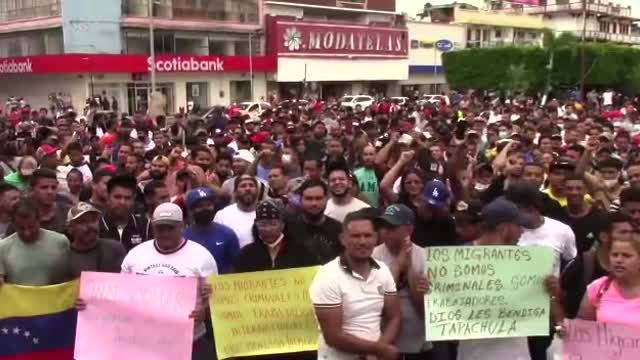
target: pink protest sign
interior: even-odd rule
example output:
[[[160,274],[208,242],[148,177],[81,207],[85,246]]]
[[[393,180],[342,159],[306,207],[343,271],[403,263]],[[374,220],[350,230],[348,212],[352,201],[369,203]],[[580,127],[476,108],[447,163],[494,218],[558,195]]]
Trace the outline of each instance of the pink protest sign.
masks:
[[[190,360],[193,340],[194,321],[188,317],[195,308],[198,282],[197,278],[153,276],[83,272],[81,276],[80,296],[87,304],[86,309],[78,313],[74,358],[78,360],[102,360],[125,359],[148,360]]]
[[[563,340],[563,360],[636,360],[640,359],[640,328],[627,325],[579,320],[568,320],[565,325],[566,327],[566,334]]]

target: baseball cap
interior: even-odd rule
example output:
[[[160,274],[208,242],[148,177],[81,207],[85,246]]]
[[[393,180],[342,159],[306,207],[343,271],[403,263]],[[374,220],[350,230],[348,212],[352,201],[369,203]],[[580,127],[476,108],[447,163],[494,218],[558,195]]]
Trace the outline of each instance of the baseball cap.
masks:
[[[42,160],[45,156],[49,155],[54,154],[57,152],[58,148],[48,144],[44,144],[40,146],[36,152],[36,157],[37,155],[38,160]]]
[[[196,188],[191,190],[187,195],[185,201],[186,207],[190,207],[200,200],[207,199],[214,199],[215,195],[212,189],[205,187]]]
[[[71,208],[70,208],[67,214],[67,224],[75,220],[88,213],[92,213],[101,214],[101,213],[97,208],[90,204],[85,202],[80,202]]]
[[[450,196],[450,192],[446,184],[441,181],[437,180],[433,180],[428,182],[425,186],[423,193],[424,199],[430,204],[437,207],[441,207],[445,205]]]
[[[494,227],[503,223],[513,223],[522,226],[526,226],[530,223],[530,219],[526,214],[522,213],[514,203],[502,197],[500,197],[488,204],[482,209],[481,214],[482,219],[485,224],[491,227]]]
[[[538,207],[541,197],[539,190],[536,186],[525,182],[519,182],[509,186],[506,190],[505,194],[507,200],[519,206],[530,207]]]
[[[232,157],[235,159],[241,159],[247,162],[252,163],[256,160],[254,156],[250,151],[245,149],[242,149],[237,151],[235,155]]]
[[[387,207],[382,215],[377,218],[393,226],[410,225],[414,223],[415,219],[414,212],[410,208],[403,204],[392,204]]]
[[[181,209],[178,205],[171,203],[163,203],[156,208],[153,213],[152,218],[152,225],[176,225],[182,223],[183,219],[183,214]]]

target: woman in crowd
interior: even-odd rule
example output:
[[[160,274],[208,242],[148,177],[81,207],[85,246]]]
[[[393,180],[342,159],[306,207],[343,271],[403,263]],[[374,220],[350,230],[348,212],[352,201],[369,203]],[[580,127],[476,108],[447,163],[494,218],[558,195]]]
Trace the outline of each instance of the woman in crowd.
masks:
[[[592,282],[587,288],[587,292],[581,304],[578,316],[581,319],[601,322],[622,323],[640,327],[640,234],[635,233],[630,239],[614,239],[609,253],[610,271],[608,276],[602,277]]]

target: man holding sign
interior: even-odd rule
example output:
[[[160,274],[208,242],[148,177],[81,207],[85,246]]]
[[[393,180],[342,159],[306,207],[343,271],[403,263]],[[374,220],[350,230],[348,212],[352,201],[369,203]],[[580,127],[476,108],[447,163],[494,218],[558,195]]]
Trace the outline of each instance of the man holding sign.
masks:
[[[144,242],[130,251],[123,261],[122,272],[127,273],[163,276],[192,277],[205,278],[210,275],[217,274],[217,265],[213,257],[207,249],[195,242],[182,238],[183,222],[183,214],[179,206],[171,203],[165,203],[158,206],[154,212],[152,218],[153,232],[156,237],[153,241]],[[196,321],[194,339],[193,359],[214,359],[213,345],[209,339],[204,336],[206,331],[203,320],[206,313],[209,293],[203,289],[196,305],[196,309],[191,315]]]
[[[515,251],[507,252],[503,246],[516,244],[522,232],[521,226],[528,224],[528,218],[512,203],[500,197],[483,208],[482,213],[484,228],[479,238],[473,242],[473,246],[502,246],[494,252],[487,250],[476,253],[470,247],[452,248],[430,248],[427,262],[430,272],[434,278],[433,293],[427,297],[431,301],[426,305],[427,317],[427,339],[462,339],[458,348],[458,360],[493,360],[497,359],[522,360],[530,360],[527,337],[515,336],[518,331],[511,311],[505,291],[505,287],[514,287],[500,279],[499,269],[497,259],[501,256],[512,252],[511,257],[526,256]],[[479,260],[477,265],[472,263],[480,256],[495,256],[496,260]],[[547,317],[543,310],[541,316],[542,329],[547,330]],[[471,292],[456,291],[456,285],[471,287]],[[459,273],[452,282],[448,282],[454,275],[444,276],[444,272]],[[482,309],[473,309],[474,303],[485,302]],[[452,257],[456,259],[449,267],[442,258],[446,258],[450,261]],[[449,305],[448,311],[442,303],[457,302],[457,305]],[[542,291],[542,279],[533,279],[539,282]],[[551,270],[551,259],[549,255],[549,273]],[[486,295],[478,296],[480,291],[484,291]],[[475,279],[467,282],[466,277]],[[443,265],[434,267],[434,263]],[[495,278],[487,278],[491,275]]]

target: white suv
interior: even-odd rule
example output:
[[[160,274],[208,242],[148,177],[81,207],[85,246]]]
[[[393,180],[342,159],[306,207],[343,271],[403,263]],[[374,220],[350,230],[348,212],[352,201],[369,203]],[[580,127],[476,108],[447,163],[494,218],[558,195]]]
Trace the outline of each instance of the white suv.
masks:
[[[345,96],[340,99],[340,106],[344,108],[350,108],[355,109],[356,105],[360,105],[363,110],[368,107],[372,105],[375,101],[371,96],[365,95],[358,95],[356,96]]]

